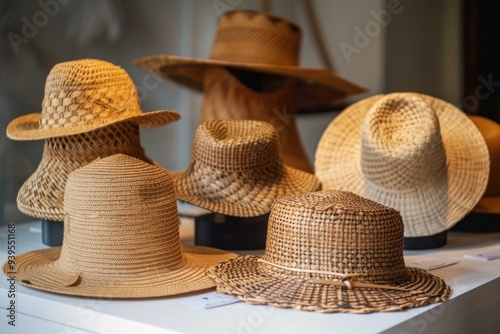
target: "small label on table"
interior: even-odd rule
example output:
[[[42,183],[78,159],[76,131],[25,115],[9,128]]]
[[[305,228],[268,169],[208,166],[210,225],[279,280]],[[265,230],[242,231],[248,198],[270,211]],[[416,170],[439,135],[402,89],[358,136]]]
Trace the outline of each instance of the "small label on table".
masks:
[[[455,264],[459,262],[458,260],[439,257],[437,256],[429,256],[418,260],[407,263],[408,266],[411,267],[422,269],[427,271],[447,266]]]
[[[496,247],[485,250],[480,252],[468,254],[464,254],[465,259],[466,258],[479,260],[486,261],[494,260],[500,258],[500,247],[496,245]]]
[[[216,292],[212,292],[203,294],[184,298],[180,302],[199,308],[204,309],[209,309],[230,304],[240,301],[240,299],[236,297],[223,294]]]

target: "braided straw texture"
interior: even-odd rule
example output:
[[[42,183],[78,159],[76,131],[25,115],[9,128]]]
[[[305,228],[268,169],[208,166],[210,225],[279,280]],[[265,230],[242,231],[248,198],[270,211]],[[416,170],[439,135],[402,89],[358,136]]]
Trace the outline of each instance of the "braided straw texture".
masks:
[[[400,310],[446,300],[450,293],[449,287],[439,278],[419,269],[405,268],[403,256],[403,223],[397,211],[348,192],[333,190],[315,192],[283,197],[277,200],[270,214],[265,254],[262,259],[273,264],[258,262],[259,258],[255,256],[243,256],[216,265],[209,271],[219,291],[236,296],[252,304],[263,304],[309,311],[363,313]],[[344,281],[344,275],[350,275],[350,281],[388,285],[406,290],[400,290],[369,287],[348,287],[322,283],[314,283],[309,280],[313,279]]]
[[[301,31],[298,26],[285,19],[270,15],[264,12],[246,11],[227,11],[221,16],[217,29],[212,51],[209,59],[196,59],[183,57],[163,55],[157,55],[136,59],[135,64],[158,74],[164,77],[196,90],[203,91],[205,71],[206,67],[215,66],[229,67],[277,75],[298,80],[297,93],[293,95],[294,101],[299,113],[334,105],[335,101],[348,95],[362,93],[365,89],[342,78],[329,70],[301,68],[297,66],[300,48]]]
[[[64,221],[63,203],[66,180],[71,172],[89,163],[97,158],[122,153],[135,157],[149,163],[153,162],[146,157],[140,142],[139,130],[136,124],[128,122],[122,122],[89,132],[76,135],[45,139],[44,149],[41,161],[37,169],[25,182],[18,192],[17,201],[18,209],[25,214],[32,217],[49,220]]]
[[[282,159],[276,131],[271,125],[265,122],[246,120],[214,120],[201,123],[196,132],[191,162],[186,170],[172,173],[178,199],[218,213],[241,217],[249,217],[262,215],[269,212],[274,201],[278,198],[286,195],[318,190],[321,186],[313,174],[306,173],[284,165]]]
[[[57,293],[85,296],[117,298],[137,298],[169,295],[205,289],[215,285],[206,275],[207,268],[221,261],[233,258],[234,254],[210,248],[193,246],[182,248],[179,236],[179,221],[173,184],[170,174],[161,168],[123,154],[117,154],[94,162],[71,173],[67,181],[64,202],[64,246],[25,253],[16,258],[17,279],[20,284]]]
[[[167,110],[157,111],[143,114],[140,107],[136,89],[132,80],[123,69],[108,62],[94,59],[84,59],[56,64],[47,77],[41,113],[25,115],[15,119],[7,126],[7,136],[12,139],[21,140],[30,140],[50,138],[78,134],[94,130],[122,121],[132,121],[143,126],[158,126],[179,119],[180,115],[176,111]]]
[[[332,121],[320,139],[316,153],[315,168],[317,177],[322,181],[323,187],[350,191],[400,211],[405,225],[405,237],[417,237],[437,234],[450,228],[474,207],[486,189],[489,171],[489,156],[486,144],[480,132],[463,112],[447,102],[426,95],[413,93],[395,93],[373,96],[350,106]]]

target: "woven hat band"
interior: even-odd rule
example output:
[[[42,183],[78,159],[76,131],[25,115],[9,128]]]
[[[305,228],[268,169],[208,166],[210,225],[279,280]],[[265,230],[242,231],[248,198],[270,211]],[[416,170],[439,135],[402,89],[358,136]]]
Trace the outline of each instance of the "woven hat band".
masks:
[[[360,167],[367,183],[388,191],[410,191],[422,184],[445,177],[447,168],[446,153],[441,135],[439,122],[436,115],[432,109],[425,101],[414,95],[404,95],[400,97],[396,94],[391,94],[375,103],[368,112],[362,124],[362,144],[360,162]]]
[[[192,155],[192,159],[204,165],[215,169],[233,172],[244,172],[250,175],[259,173],[259,170],[265,169],[271,166],[276,166],[275,173],[281,173],[283,168],[281,154],[276,130],[268,123],[246,120],[214,120],[202,123],[198,128],[196,133],[194,146]]]
[[[107,124],[112,120],[118,120],[128,117],[142,114],[134,84],[126,72],[121,68],[112,64],[89,59],[62,63],[54,66],[47,78],[39,123],[41,129],[47,129]]]
[[[278,274],[283,271],[278,266],[295,269],[301,272],[305,270],[318,273],[317,277],[326,278],[332,276],[321,274],[323,272],[360,275],[369,282],[394,282],[400,279],[405,267],[403,256],[403,232],[404,228],[401,217],[397,211],[360,197],[351,193],[334,191],[322,191],[296,196],[283,197],[276,202],[270,215],[266,248],[263,260],[276,264],[276,267],[269,267],[265,270]]]
[[[215,60],[244,63],[289,66],[297,66],[301,35],[300,30],[297,26],[290,22],[280,18],[270,16],[264,13],[259,13],[241,11],[237,12],[230,12],[221,17],[210,59]]]

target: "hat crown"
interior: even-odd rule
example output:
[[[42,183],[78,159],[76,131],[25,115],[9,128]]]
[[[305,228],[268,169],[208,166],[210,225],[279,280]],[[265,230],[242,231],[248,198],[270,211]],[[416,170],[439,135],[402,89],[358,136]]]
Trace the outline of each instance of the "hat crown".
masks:
[[[210,59],[214,60],[244,63],[289,66],[297,66],[300,44],[301,32],[299,27],[291,22],[282,18],[270,15],[264,12],[244,11],[230,11],[223,14],[220,19]]]
[[[70,272],[83,273],[93,277],[105,275],[116,276],[180,268],[183,263],[183,259],[179,236],[179,221],[172,179],[168,172],[160,168],[123,154],[117,154],[94,162],[71,173],[68,178],[64,197],[65,225],[63,245],[59,262],[62,267]]]
[[[439,121],[433,109],[418,95],[409,93],[395,93],[386,95],[374,104],[368,111],[363,121],[362,128],[361,168],[366,181],[387,191],[411,191],[432,179],[439,177],[446,173],[447,167],[445,148],[441,137]]]
[[[118,120],[128,117],[141,114],[137,93],[133,82],[127,73],[120,67],[105,61],[94,59],[83,59],[56,64],[52,69],[47,77],[40,121],[40,129],[48,129],[86,126],[103,124],[112,120]]]
[[[373,282],[380,281],[387,282],[399,280],[404,273],[405,266],[403,256],[403,223],[400,214],[395,210],[349,192],[330,189],[321,191],[292,196],[283,197],[277,200],[270,214],[266,248],[263,259],[278,266],[295,269],[297,274],[328,278],[318,272],[326,272],[350,275],[359,275],[366,281]],[[303,271],[313,271],[305,275]]]
[[[246,177],[250,177],[254,176],[260,178],[264,176],[259,171],[270,166],[275,166],[274,172],[278,175],[282,172],[283,166],[281,152],[279,148],[278,137],[277,132],[272,125],[262,121],[244,120],[212,120],[201,123],[196,132],[192,159],[197,162],[215,169],[223,171],[238,172],[244,172]]]

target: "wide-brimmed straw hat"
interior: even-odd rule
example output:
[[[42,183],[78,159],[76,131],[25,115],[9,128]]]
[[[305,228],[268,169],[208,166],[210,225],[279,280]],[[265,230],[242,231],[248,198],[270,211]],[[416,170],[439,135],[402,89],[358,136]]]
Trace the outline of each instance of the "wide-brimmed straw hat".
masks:
[[[47,77],[41,113],[28,114],[17,118],[10,122],[6,131],[9,138],[16,140],[34,140],[73,135],[95,130],[119,122],[128,121],[144,126],[152,127],[162,125],[179,119],[180,115],[176,112],[171,110],[163,110],[143,113],[140,107],[136,89],[133,82],[127,73],[120,67],[105,61],[94,59],[83,59],[56,64]]]
[[[469,117],[476,126],[484,138],[487,146],[490,158],[490,170],[487,187],[483,195],[472,211],[473,212],[489,214],[500,214],[500,132],[500,126],[497,122],[482,116],[473,115]]]
[[[396,209],[401,213],[405,227],[405,237],[418,237],[434,235],[447,230],[471,210],[480,199],[487,185],[489,169],[489,157],[486,144],[481,134],[466,114],[447,102],[427,95],[412,93],[393,93],[385,95],[376,95],[358,102],[347,108],[332,121],[323,134],[317,148],[315,165],[317,177],[322,181],[323,187],[351,191],[357,194]]]
[[[18,284],[57,293],[81,296],[112,298],[134,298],[164,296],[199,290],[213,287],[214,283],[206,274],[207,268],[221,261],[233,258],[234,254],[211,248],[195,246],[181,246],[179,235],[179,220],[171,175],[163,169],[126,155],[119,154],[95,161],[71,173],[67,181],[64,202],[65,217],[63,246],[33,251],[18,255],[12,269],[7,261],[3,267],[4,274],[10,271],[17,272],[15,279]]]
[[[288,20],[263,12],[235,10],[226,12],[220,17],[212,50],[209,59],[199,59],[167,55],[156,55],[137,59],[135,64],[176,82],[199,91],[203,91],[204,70],[210,66],[219,66],[280,76],[297,80],[299,94],[295,94],[295,104],[298,112],[312,111],[333,106],[337,100],[346,96],[364,92],[365,89],[344,79],[331,71],[323,69],[302,68],[298,66],[298,62],[301,34],[300,28]]]
[[[186,171],[172,172],[178,199],[221,214],[240,217],[249,217],[262,215],[270,212],[273,202],[281,196],[319,190],[320,184],[314,175],[284,165],[278,141],[278,134],[274,127],[267,122],[248,120],[213,120],[200,123],[195,135],[194,144],[191,161]]]
[[[400,214],[395,210],[349,192],[333,190],[315,192],[283,197],[277,200],[270,214],[265,252],[263,256],[243,256],[215,265],[210,271],[210,275],[216,282],[218,291],[236,296],[252,304],[266,304],[279,307],[310,311],[364,313],[380,311],[393,311],[445,301],[451,292],[443,280],[423,270],[405,267],[403,255],[403,224]]]

